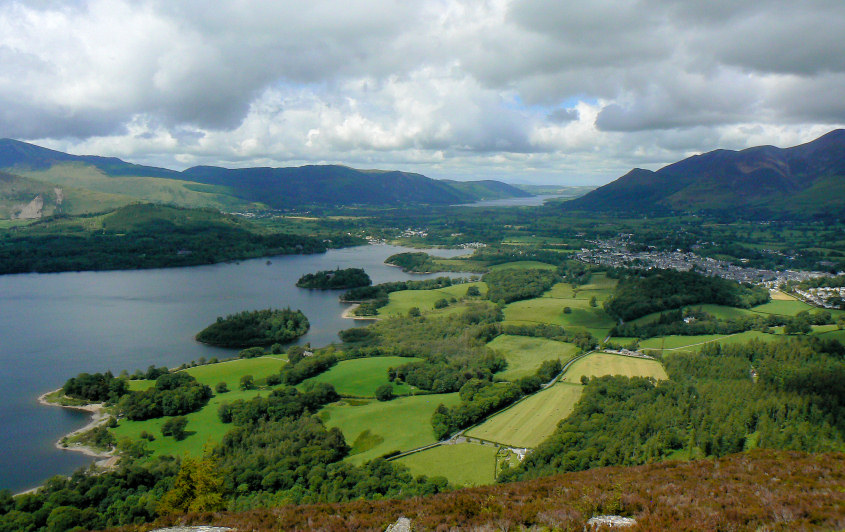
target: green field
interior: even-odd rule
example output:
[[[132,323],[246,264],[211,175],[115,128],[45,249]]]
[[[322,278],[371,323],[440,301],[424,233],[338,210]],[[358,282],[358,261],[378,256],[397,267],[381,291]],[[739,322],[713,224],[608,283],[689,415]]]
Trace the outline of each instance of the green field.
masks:
[[[789,316],[794,316],[802,311],[814,309],[815,308],[799,300],[773,300],[768,303],[754,307],[751,310],[758,313],[784,315]]]
[[[262,384],[264,379],[270,375],[278,373],[286,361],[286,357],[282,355],[273,355],[248,359],[238,359],[193,367],[183,370],[194,377],[200,382],[212,387],[221,382],[225,382],[230,390],[236,390],[239,386],[241,378],[246,375],[252,375],[257,384]],[[147,389],[154,385],[154,381],[148,380],[129,380],[130,390],[139,391]]]
[[[389,303],[378,311],[379,316],[405,316],[412,307],[416,307],[425,312],[434,311],[435,302],[444,298],[448,300],[454,298],[460,301],[466,294],[467,289],[472,286],[477,287],[482,296],[487,293],[487,284],[482,282],[475,282],[455,285],[441,289],[431,290],[402,290],[389,294]],[[450,303],[449,307],[436,311],[440,314],[455,312],[464,307],[458,303]]]
[[[640,341],[640,349],[649,350],[653,350],[694,351],[700,349],[702,344],[717,341],[723,344],[743,343],[752,339],[769,341],[784,337],[776,334],[769,334],[758,331],[747,331],[732,335],[708,335],[686,336],[671,336],[651,338]],[[687,350],[682,348],[686,347],[691,347]]]
[[[394,462],[407,466],[413,475],[440,476],[446,477],[451,484],[458,486],[477,486],[491,484],[495,481],[496,454],[498,449],[494,446],[464,443],[452,445],[442,445],[398,459]]]
[[[507,269],[531,269],[554,270],[558,269],[553,265],[537,261],[517,261],[515,262],[511,262],[494,265],[489,268],[491,271],[495,271]]]
[[[342,395],[358,397],[374,397],[375,389],[384,384],[393,384],[394,394],[399,395],[408,395],[413,388],[406,384],[397,385],[390,382],[387,377],[388,368],[395,367],[422,359],[390,356],[392,357],[383,357],[365,358],[342,361],[327,371],[303,382],[296,387],[303,390],[311,383],[319,382],[332,384],[337,392]]]
[[[567,283],[558,283],[539,298],[514,302],[506,306],[504,310],[505,321],[519,323],[549,323],[577,330],[586,330],[599,340],[603,340],[616,322],[601,309],[602,302],[611,296],[616,280],[606,278],[605,274],[594,274],[589,284],[575,287]],[[597,307],[591,307],[588,303],[592,297],[596,297]],[[570,307],[571,313],[567,314],[563,312],[564,307]]]
[[[668,376],[659,361],[604,353],[593,353],[577,361],[567,370],[561,382],[579,383],[582,376],[589,377],[611,375],[652,377],[659,380],[668,380]]]
[[[183,441],[177,441],[172,437],[166,437],[161,435],[161,425],[171,417],[165,417],[141,421],[120,420],[119,426],[111,430],[118,440],[127,437],[135,441],[139,440],[142,431],[147,431],[155,436],[155,440],[147,444],[148,448],[156,454],[166,454],[181,455],[186,453],[192,456],[202,456],[204,445],[218,443],[226,433],[234,427],[230,424],[225,424],[220,421],[217,413],[220,405],[240,399],[248,400],[258,395],[268,395],[269,391],[265,390],[261,391],[257,390],[242,391],[235,389],[225,394],[216,394],[202,410],[186,415],[188,422],[186,429],[188,435]]]
[[[685,308],[700,309],[712,315],[718,319],[727,320],[755,314],[750,310],[721,305],[709,304],[703,304],[701,305],[690,305]],[[663,312],[655,312],[631,321],[630,323],[641,325],[652,323],[658,320]]]
[[[599,340],[603,340],[615,323],[600,307],[590,307],[587,300],[577,299],[564,299],[544,297],[534,299],[519,301],[507,305],[504,309],[505,322],[520,323],[546,323],[560,325],[566,328],[573,328],[588,331]],[[562,309],[568,305],[573,311],[569,314],[565,314]]]
[[[558,383],[525,399],[509,409],[489,419],[480,425],[468,431],[466,435],[517,447],[534,448],[554,432],[558,423],[572,412],[584,388],[580,384]]]
[[[319,413],[327,427],[338,427],[343,433],[349,445],[353,447],[352,455],[347,460],[359,464],[396,450],[405,451],[436,442],[430,421],[431,417],[438,405],[442,403],[448,407],[456,405],[461,401],[457,393],[450,394],[424,395],[398,398],[388,402],[371,401],[367,402],[351,400],[328,405]]]
[[[496,379],[509,380],[515,380],[525,376],[534,374],[539,367],[544,361],[559,359],[564,364],[576,354],[578,348],[572,344],[541,338],[506,335],[500,335],[486,345],[490,348],[501,352],[505,357],[508,363],[508,367],[496,375]]]
[[[831,330],[831,331],[819,333],[818,336],[823,339],[830,340],[836,340],[844,344],[845,344],[845,330]]]

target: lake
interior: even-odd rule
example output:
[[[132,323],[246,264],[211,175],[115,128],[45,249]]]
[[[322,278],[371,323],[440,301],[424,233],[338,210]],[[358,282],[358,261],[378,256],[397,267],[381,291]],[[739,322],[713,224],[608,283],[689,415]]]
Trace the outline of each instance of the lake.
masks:
[[[458,206],[477,207],[494,207],[535,206],[542,206],[548,200],[566,197],[568,196],[550,195],[535,195],[537,196],[508,198],[492,200],[486,200],[460,205]]]
[[[93,461],[80,453],[55,449],[54,443],[63,435],[84,425],[89,418],[85,413],[37,404],[38,395],[62,386],[66,379],[79,373],[144,369],[150,365],[174,367],[204,357],[228,357],[236,352],[203,345],[193,340],[195,334],[220,316],[246,310],[288,307],[302,310],[310,320],[311,330],[296,343],[309,342],[316,347],[338,341],[337,332],[362,323],[340,317],[348,305],[338,302],[339,291],[314,291],[297,288],[294,283],[305,273],[337,268],[363,267],[375,283],[438,276],[409,274],[383,263],[388,256],[411,249],[382,245],[331,250],[324,254],[284,256],[189,268],[0,276],[0,388],[6,398],[0,407],[0,487],[16,492],[37,486],[54,474],[66,474]],[[449,257],[468,253],[464,250],[434,250],[433,254]]]

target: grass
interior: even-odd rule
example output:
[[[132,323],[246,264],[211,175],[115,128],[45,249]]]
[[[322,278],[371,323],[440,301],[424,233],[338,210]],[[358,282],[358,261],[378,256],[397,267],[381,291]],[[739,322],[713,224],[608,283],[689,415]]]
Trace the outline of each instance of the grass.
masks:
[[[487,293],[487,284],[482,282],[475,282],[455,285],[441,289],[429,290],[406,290],[389,293],[389,303],[378,311],[379,316],[405,316],[411,308],[416,307],[425,312],[435,311],[434,305],[437,300],[454,298],[458,300],[465,297],[467,289],[472,286],[477,287],[482,296]],[[455,312],[464,306],[450,302],[450,306],[438,312],[447,314]]]
[[[668,380],[668,376],[660,362],[653,360],[602,353],[594,353],[576,361],[567,371],[561,382],[574,383],[579,383],[582,376],[589,377],[611,375],[652,377],[659,380]]]
[[[508,367],[496,375],[497,379],[508,380],[515,380],[525,376],[534,374],[539,367],[544,361],[560,359],[563,364],[574,356],[578,348],[572,344],[541,338],[506,335],[500,335],[486,345],[490,348],[501,352],[505,357],[508,363]]]
[[[797,299],[794,297],[778,290],[770,292],[772,300],[789,301],[793,301]]]
[[[667,336],[647,339],[640,341],[640,348],[648,350],[681,350],[686,347],[693,348],[689,350],[698,350],[702,344],[718,341],[724,344],[729,344],[746,342],[752,339],[769,341],[778,339],[783,336],[763,333],[759,331],[748,331],[732,335],[708,335],[686,336]]]
[[[183,181],[158,177],[154,178],[139,176],[125,176],[116,177],[108,176],[97,168],[83,163],[75,162],[55,165],[44,171],[23,171],[22,175],[38,180],[56,184],[65,187],[74,187],[107,194],[121,204],[126,204],[133,198],[156,203],[168,203],[197,208],[206,207],[228,210],[244,206],[249,203],[230,196],[224,187],[211,187]],[[84,201],[90,203],[102,195],[91,195],[90,198],[74,198],[73,202]],[[82,205],[74,205],[74,211],[79,211]]]
[[[406,384],[398,385],[390,382],[387,377],[387,369],[422,359],[390,356],[384,357],[365,358],[342,361],[327,371],[305,381],[297,387],[304,390],[310,383],[328,383],[333,385],[338,393],[342,395],[358,397],[374,397],[375,389],[385,384],[393,384],[394,395],[409,395],[414,388]]]
[[[517,261],[515,262],[509,262],[495,265],[490,267],[490,271],[495,271],[507,269],[531,269],[554,270],[558,269],[553,265],[537,261]]]
[[[134,441],[140,440],[140,433],[145,431],[154,435],[156,439],[146,445],[155,454],[163,454],[201,456],[207,443],[218,443],[222,438],[234,425],[220,422],[217,413],[220,405],[240,399],[248,400],[260,394],[265,396],[269,394],[269,390],[254,390],[244,391],[236,390],[223,394],[216,394],[202,410],[186,415],[188,422],[186,429],[188,435],[183,441],[178,441],[171,437],[161,436],[161,425],[171,417],[165,417],[141,421],[121,420],[117,428],[111,429],[118,441],[127,437]]]
[[[616,322],[601,309],[602,302],[612,295],[616,280],[609,279],[603,274],[594,274],[588,284],[575,287],[567,283],[559,283],[555,285],[541,297],[533,299],[514,302],[506,306],[504,310],[505,321],[520,323],[550,323],[577,330],[586,330],[599,340],[603,340]],[[593,307],[588,303],[592,297],[596,298],[597,306]],[[564,307],[569,307],[572,312],[566,315],[563,311]]]
[[[440,476],[446,477],[451,484],[458,486],[478,486],[492,484],[495,480],[496,454],[498,449],[494,446],[465,443],[452,445],[442,445],[398,459],[396,462],[409,468],[413,475]]]
[[[480,425],[467,432],[467,436],[479,438],[518,447],[534,448],[554,432],[559,422],[570,414],[581,395],[583,387],[579,384],[558,383],[525,399],[509,409],[489,419]]]
[[[193,367],[183,370],[194,377],[200,382],[214,388],[219,382],[225,382],[230,391],[238,388],[242,377],[246,375],[252,375],[256,383],[261,383],[270,375],[278,373],[286,361],[285,355],[273,355],[248,359],[238,359]],[[149,380],[129,380],[130,391],[143,391],[153,386],[155,381]]]
[[[338,427],[343,433],[348,443],[353,446],[358,441],[359,445],[353,449],[354,454],[346,459],[353,463],[360,464],[393,451],[406,451],[436,442],[430,419],[438,405],[442,403],[448,407],[458,404],[460,400],[457,393],[450,394],[426,395],[403,397],[387,402],[342,401],[325,407],[319,414],[327,427]]]
[[[774,300],[767,303],[751,308],[752,311],[765,314],[774,314],[779,315],[794,316],[805,310],[811,310],[815,308],[799,300]]]

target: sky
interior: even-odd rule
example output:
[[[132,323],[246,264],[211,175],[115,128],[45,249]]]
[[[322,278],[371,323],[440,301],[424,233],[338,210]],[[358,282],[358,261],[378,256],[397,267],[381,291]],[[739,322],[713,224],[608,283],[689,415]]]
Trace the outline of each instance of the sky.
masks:
[[[654,169],[691,155],[719,148],[736,149],[765,144],[786,147],[806,142],[845,124],[845,7],[843,0],[521,0],[312,0],[308,1],[192,0],[0,0],[0,135],[76,154],[115,156],[133,162],[177,169],[203,164],[231,167],[330,164],[420,172],[431,177],[575,185],[607,183],[635,167]]]

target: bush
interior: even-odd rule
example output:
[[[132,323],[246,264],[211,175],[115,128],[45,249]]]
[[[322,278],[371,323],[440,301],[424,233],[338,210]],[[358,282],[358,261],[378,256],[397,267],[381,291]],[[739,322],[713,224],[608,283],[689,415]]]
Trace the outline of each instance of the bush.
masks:
[[[265,350],[261,347],[250,347],[252,348],[243,349],[238,353],[238,357],[241,358],[246,359],[260,357],[266,355]]]
[[[244,375],[240,380],[240,389],[246,391],[254,388],[254,379],[252,375]]]
[[[219,382],[215,387],[215,392],[219,394],[227,393],[229,390],[227,384],[224,382]]]
[[[188,435],[185,431],[188,421],[186,417],[182,416],[176,416],[166,421],[161,428],[162,435],[167,436],[173,436],[178,441],[182,440]]]
[[[395,397],[393,392],[393,388],[391,384],[385,384],[378,387],[375,391],[375,397],[380,401],[390,401]]]
[[[436,309],[440,309],[445,308],[449,306],[449,302],[447,299],[443,298],[438,300],[434,303],[434,308]]]

